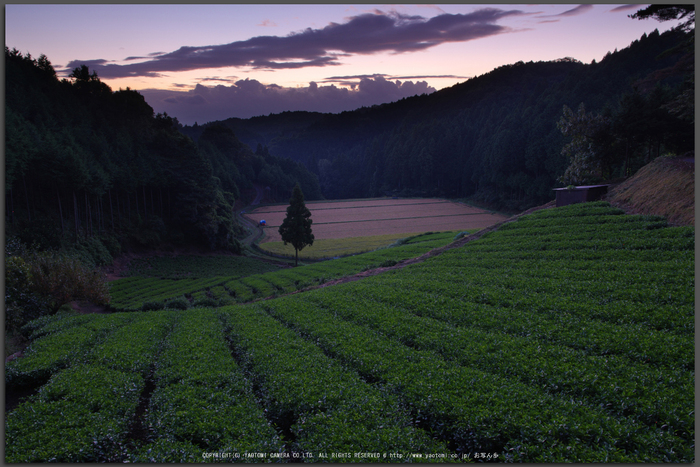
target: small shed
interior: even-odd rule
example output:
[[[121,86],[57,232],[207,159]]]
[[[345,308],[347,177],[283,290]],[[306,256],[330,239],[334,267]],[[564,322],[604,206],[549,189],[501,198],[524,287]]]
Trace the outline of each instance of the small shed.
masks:
[[[579,186],[564,188],[557,188],[553,190],[556,192],[556,206],[559,207],[579,203],[594,201],[601,199],[607,193],[609,185],[591,185],[589,186]]]

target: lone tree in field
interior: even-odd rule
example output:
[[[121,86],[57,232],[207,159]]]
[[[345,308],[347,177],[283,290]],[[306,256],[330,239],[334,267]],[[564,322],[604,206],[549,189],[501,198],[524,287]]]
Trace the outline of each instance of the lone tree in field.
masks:
[[[286,217],[279,229],[279,232],[285,245],[289,243],[293,245],[295,249],[295,265],[298,265],[298,252],[306,246],[312,246],[314,239],[311,228],[312,220],[310,219],[311,214],[304,202],[304,195],[298,183],[294,187],[290,201],[290,205],[287,209]]]

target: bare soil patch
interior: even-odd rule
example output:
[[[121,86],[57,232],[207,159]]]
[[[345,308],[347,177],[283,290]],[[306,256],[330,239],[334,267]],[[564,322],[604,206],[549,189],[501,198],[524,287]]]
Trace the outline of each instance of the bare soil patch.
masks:
[[[372,198],[365,199],[338,201],[310,201],[305,203],[307,207],[319,210],[341,209],[386,206],[393,206],[414,205],[447,203],[451,201],[436,199],[424,199],[420,198],[414,199],[373,198]],[[279,204],[281,205],[274,205],[266,206],[255,209],[255,213],[271,213],[280,212],[285,213],[287,205]]]
[[[636,214],[659,215],[665,217],[671,225],[694,225],[695,198],[694,187],[694,158],[681,157],[677,158],[660,157],[640,169],[636,174],[612,189],[605,198],[613,205],[621,208],[630,214]]]
[[[446,200],[434,199],[408,199],[404,200],[384,199],[372,199],[343,202],[325,203],[306,203],[311,211],[313,223],[312,227],[315,239],[333,239],[407,233],[419,233],[433,231],[467,230],[487,227],[508,217],[477,208]],[[246,214],[248,220],[255,222],[265,218],[266,224],[264,230],[265,236],[262,242],[281,241],[278,230],[286,215],[285,206],[268,206]]]

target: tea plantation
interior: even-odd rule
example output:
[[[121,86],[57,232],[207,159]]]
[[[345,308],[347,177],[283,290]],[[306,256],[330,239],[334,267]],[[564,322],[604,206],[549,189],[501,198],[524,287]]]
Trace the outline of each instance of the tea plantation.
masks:
[[[210,307],[123,312],[44,319],[28,324],[34,340],[25,357],[6,366],[6,388],[34,392],[6,416],[6,462],[293,462],[471,462],[695,462],[694,227],[669,227],[661,217],[628,215],[602,202],[537,211],[465,245],[416,264],[352,282],[284,296],[302,286],[424,253],[418,242],[355,257],[234,279],[212,278],[171,280],[172,290],[156,281],[127,297],[129,278],[113,291],[121,310],[142,310],[146,301],[166,301],[177,294],[205,292],[219,300]],[[250,303],[235,303],[270,294],[281,297]]]
[[[288,293],[377,267],[395,264],[400,261],[418,256],[436,247],[443,246],[453,240],[455,234],[450,232],[421,234],[398,241],[388,247],[364,254],[314,264],[298,269],[285,269],[245,257],[233,257],[209,258],[191,257],[192,264],[183,265],[180,258],[159,258],[138,262],[136,270],[139,275],[118,280],[111,283],[111,299],[110,308],[114,311],[145,311],[168,308],[186,309],[192,307],[216,307],[255,300]]]

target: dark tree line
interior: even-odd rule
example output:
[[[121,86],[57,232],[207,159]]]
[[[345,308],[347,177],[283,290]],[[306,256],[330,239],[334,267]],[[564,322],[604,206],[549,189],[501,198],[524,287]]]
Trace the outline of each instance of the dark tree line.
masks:
[[[156,114],[139,93],[129,89],[114,92],[85,66],[75,69],[68,79],[59,80],[49,60],[43,55],[37,59],[6,48],[6,136],[5,157],[6,233],[19,236],[24,243],[42,248],[55,248],[78,243],[115,255],[125,245],[155,246],[164,242],[198,244],[214,249],[240,250],[236,237],[241,231],[233,215],[233,205],[253,183],[265,184],[285,198],[298,180],[312,196],[320,196],[317,178],[298,163],[273,157],[264,148],[259,155],[241,143],[229,129],[213,127],[207,129],[197,143],[180,132],[177,120],[165,114]]]
[[[238,199],[245,190],[251,190],[255,184],[270,188],[272,198],[278,201],[287,199],[297,182],[308,191],[311,199],[322,199],[318,178],[301,163],[271,155],[267,147],[259,144],[254,152],[246,145],[240,142],[231,128],[221,124],[212,124],[203,128],[198,137],[197,144],[201,152],[207,156],[211,162],[215,175],[220,181],[223,188],[233,193]]]
[[[623,50],[608,53],[601,61],[585,64],[569,58],[548,62],[521,62],[500,67],[486,74],[432,94],[412,97],[393,103],[338,114],[286,113],[246,120],[232,119],[218,123],[235,129],[247,144],[263,143],[275,154],[302,162],[317,175],[325,198],[351,198],[392,194],[420,196],[468,197],[502,208],[519,210],[549,201],[571,161],[561,150],[572,141],[556,126],[564,114],[564,107],[576,110],[583,103],[587,112],[605,119],[607,127],[597,135],[596,143],[605,147],[599,178],[623,177],[658,155],[670,152],[679,154],[693,149],[694,137],[687,96],[694,86],[694,70],[687,66],[690,33],[681,29],[660,34],[656,31],[635,41]]]

